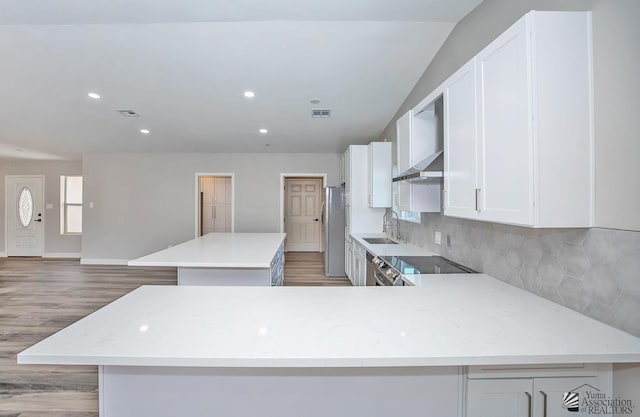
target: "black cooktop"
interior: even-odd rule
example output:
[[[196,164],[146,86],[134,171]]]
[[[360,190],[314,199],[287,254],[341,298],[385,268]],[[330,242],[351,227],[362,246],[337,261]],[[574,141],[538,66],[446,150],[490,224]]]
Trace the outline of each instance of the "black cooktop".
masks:
[[[420,274],[437,274],[460,273],[476,273],[473,270],[442,257],[438,256],[385,256],[383,259],[393,268],[403,275]]]

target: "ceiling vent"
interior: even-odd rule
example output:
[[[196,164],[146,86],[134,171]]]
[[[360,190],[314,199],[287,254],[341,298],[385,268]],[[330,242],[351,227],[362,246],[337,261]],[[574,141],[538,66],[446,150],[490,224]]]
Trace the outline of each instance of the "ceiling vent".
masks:
[[[330,118],[331,112],[331,110],[327,109],[313,109],[311,113],[312,118]]]
[[[117,112],[126,117],[139,117],[139,114],[132,110],[128,110],[127,109],[123,110],[117,110]]]

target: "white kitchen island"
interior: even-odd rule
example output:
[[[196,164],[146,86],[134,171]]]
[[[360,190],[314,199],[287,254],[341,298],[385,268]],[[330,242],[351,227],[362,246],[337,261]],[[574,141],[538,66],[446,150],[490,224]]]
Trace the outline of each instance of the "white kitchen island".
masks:
[[[282,285],[284,260],[284,240],[287,234],[281,233],[210,233],[205,235],[169,248],[129,261],[128,266],[140,266],[177,267],[177,275],[178,285],[190,285],[277,286]]]
[[[172,287],[144,286],[18,354],[19,364],[99,365],[100,409],[101,417],[170,416],[182,415],[240,417],[257,415],[285,417],[356,416],[420,416],[459,417],[464,389],[463,375],[468,365],[553,366],[559,364],[595,364],[607,366],[615,362],[640,362],[640,339],[487,276],[468,274],[432,275],[428,287],[332,287],[320,288],[286,287],[271,289],[260,287]]]

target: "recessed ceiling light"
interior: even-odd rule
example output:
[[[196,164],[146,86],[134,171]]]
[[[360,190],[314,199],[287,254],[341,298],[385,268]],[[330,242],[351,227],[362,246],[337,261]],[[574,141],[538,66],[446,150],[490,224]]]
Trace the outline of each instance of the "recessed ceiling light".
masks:
[[[263,128],[259,129],[259,131],[261,134],[265,134],[269,132],[267,131],[269,130]]]
[[[102,97],[98,94],[93,92],[91,92],[87,94],[88,96],[89,97],[93,99],[99,99]]]
[[[150,130],[146,129],[140,129],[140,133],[145,134],[150,134]]]
[[[256,94],[252,91],[245,91],[244,94],[245,97],[248,98],[253,98],[255,95]]]
[[[316,98],[314,98],[310,100],[310,103],[315,104],[319,104],[320,102],[320,100]]]

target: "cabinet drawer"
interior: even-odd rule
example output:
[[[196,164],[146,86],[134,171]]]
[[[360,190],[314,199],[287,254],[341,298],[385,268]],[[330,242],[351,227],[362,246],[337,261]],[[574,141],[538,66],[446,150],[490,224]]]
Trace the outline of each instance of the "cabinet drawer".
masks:
[[[598,372],[598,366],[593,364],[537,364],[535,365],[512,365],[490,366],[469,366],[467,369],[467,375],[469,379],[511,378],[550,377],[555,377],[562,376],[566,377],[573,376],[595,376]]]

